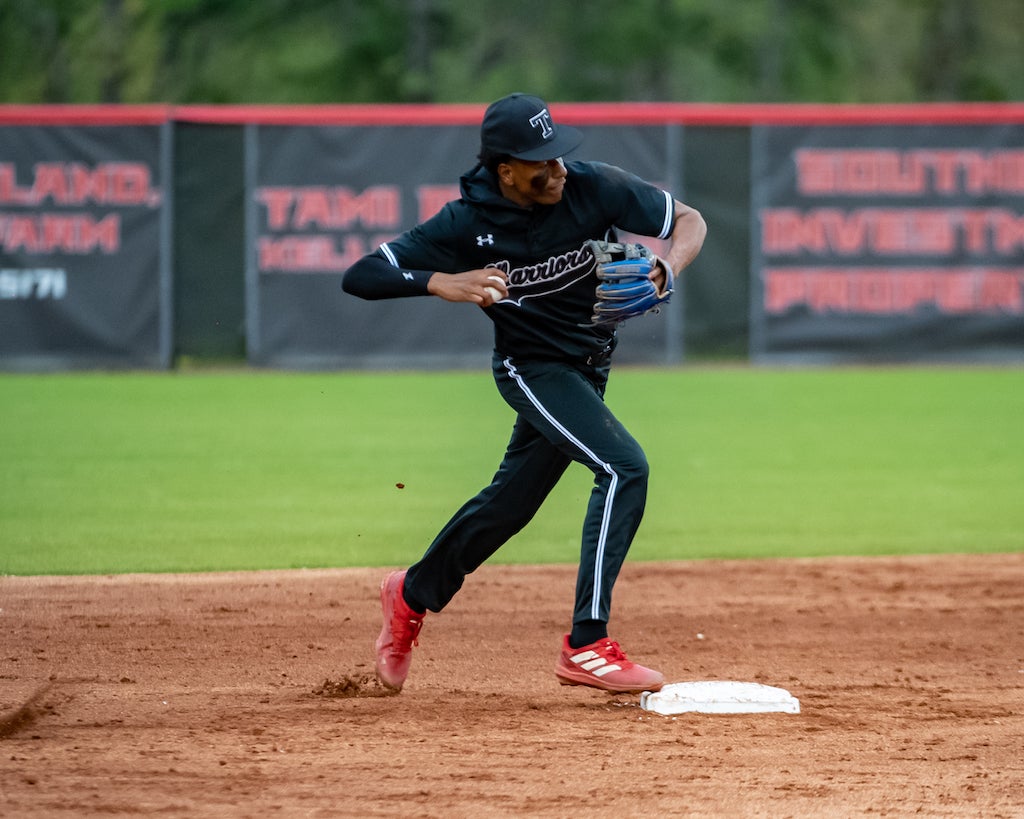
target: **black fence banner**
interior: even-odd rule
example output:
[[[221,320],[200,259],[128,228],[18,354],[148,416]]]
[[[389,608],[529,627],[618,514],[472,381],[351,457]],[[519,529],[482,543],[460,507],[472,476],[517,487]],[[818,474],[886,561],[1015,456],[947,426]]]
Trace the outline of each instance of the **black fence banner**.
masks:
[[[755,127],[752,136],[752,245],[751,354],[755,360],[816,362],[930,360],[1020,360],[1024,352],[1024,127],[1014,124],[955,126],[893,125],[797,127]]]
[[[248,245],[246,324],[249,361],[253,364],[299,368],[456,366],[487,361],[489,323],[483,313],[423,297],[368,303],[346,295],[341,290],[341,276],[350,265],[388,239],[434,213],[447,201],[458,196],[457,178],[462,164],[468,168],[476,149],[471,128],[424,127],[246,126]]]
[[[475,164],[483,104],[262,106],[0,106],[0,371],[93,367],[169,367],[173,358],[231,360],[284,368],[488,368],[492,325],[480,310],[425,297],[365,303],[340,291],[343,270],[363,254],[428,217],[458,193],[458,177]],[[611,162],[664,187],[703,213],[710,229],[702,252],[677,281],[676,294],[666,310],[622,325],[616,362],[655,365],[744,354],[763,362],[1024,361],[1024,104],[799,105],[626,102],[556,104],[555,119],[584,130],[586,141],[568,158]],[[668,243],[626,236],[663,253]]]
[[[149,116],[144,122],[104,124],[86,122],[0,125],[0,368],[14,370],[64,369],[82,367],[168,367],[171,362],[170,212],[167,193],[170,168],[170,129],[165,117]]]

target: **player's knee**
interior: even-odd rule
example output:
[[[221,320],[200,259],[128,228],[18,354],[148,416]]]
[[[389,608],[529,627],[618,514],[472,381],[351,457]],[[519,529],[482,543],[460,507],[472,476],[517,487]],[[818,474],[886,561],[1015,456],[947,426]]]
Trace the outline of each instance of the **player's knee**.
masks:
[[[646,457],[642,450],[637,448],[624,454],[622,458],[616,460],[612,465],[612,469],[619,477],[620,481],[646,485],[649,475],[649,465]]]

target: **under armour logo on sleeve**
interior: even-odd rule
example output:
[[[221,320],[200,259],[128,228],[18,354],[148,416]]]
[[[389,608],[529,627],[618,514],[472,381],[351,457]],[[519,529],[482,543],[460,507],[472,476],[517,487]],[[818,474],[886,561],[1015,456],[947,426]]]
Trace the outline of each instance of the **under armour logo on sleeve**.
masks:
[[[485,235],[480,235],[476,236],[476,242],[478,246],[482,247],[485,245],[494,245],[494,239],[493,234],[489,233]]]

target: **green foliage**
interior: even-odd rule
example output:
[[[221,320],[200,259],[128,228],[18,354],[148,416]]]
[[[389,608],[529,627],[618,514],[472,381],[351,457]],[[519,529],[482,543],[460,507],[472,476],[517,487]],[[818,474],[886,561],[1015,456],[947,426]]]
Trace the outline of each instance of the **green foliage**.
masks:
[[[62,574],[408,564],[417,558],[456,507],[491,480],[513,421],[485,372],[404,375],[232,373],[0,375],[0,452],[0,574]],[[1018,370],[922,369],[771,371],[735,368],[615,372],[607,400],[644,445],[653,469],[647,512],[631,556],[635,560],[1024,550],[1024,375]],[[533,522],[494,558],[500,562],[574,562],[592,477],[588,470],[573,466]]]
[[[511,3],[492,0],[261,0],[0,0],[0,102],[40,103],[155,102],[186,103],[485,102],[518,87],[556,100],[773,101],[808,102],[906,102],[940,100],[1019,100],[1024,98],[1024,49],[1020,48],[1019,0],[868,0],[842,4],[824,0],[748,0],[738,4],[705,0],[593,0],[585,4],[534,0]]]

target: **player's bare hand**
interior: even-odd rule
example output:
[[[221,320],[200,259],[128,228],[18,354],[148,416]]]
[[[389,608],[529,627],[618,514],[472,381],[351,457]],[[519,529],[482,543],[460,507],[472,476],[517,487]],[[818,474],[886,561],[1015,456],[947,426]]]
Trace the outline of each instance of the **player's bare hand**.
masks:
[[[508,291],[505,276],[498,268],[483,268],[455,274],[434,273],[428,284],[428,289],[431,294],[452,302],[471,302],[485,308],[507,297]]]
[[[653,256],[654,265],[652,267],[649,277],[654,283],[657,288],[659,294],[663,294],[666,289],[668,277],[667,272],[669,268],[668,263],[662,258],[657,256]]]

